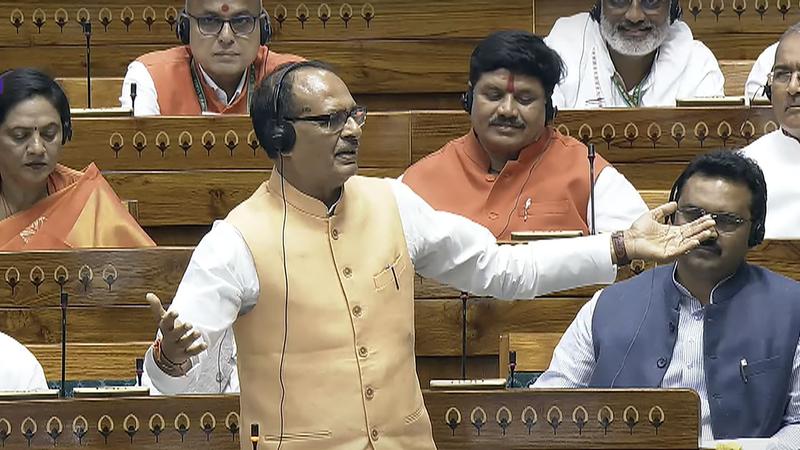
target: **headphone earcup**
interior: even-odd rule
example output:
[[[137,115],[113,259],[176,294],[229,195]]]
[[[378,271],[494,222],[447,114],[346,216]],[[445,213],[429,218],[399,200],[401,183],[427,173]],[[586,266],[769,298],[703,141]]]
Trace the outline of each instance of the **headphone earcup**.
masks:
[[[266,10],[262,10],[262,14],[265,16],[260,19],[260,45],[264,46],[268,44],[271,40],[272,36],[272,30],[270,17]]]
[[[270,137],[271,145],[276,152],[277,153],[285,155],[291,153],[293,147],[296,139],[296,132],[293,125],[286,121],[281,121],[273,127]]]
[[[177,24],[176,25],[176,35],[180,42],[184,45],[189,45],[190,41],[190,23],[188,18],[185,14],[185,11],[183,11],[180,16]]]
[[[771,103],[772,100],[772,94],[771,85],[769,84],[765,84],[763,87],[763,92],[764,94]]]
[[[601,4],[602,0],[597,0],[593,7],[591,9],[589,13],[590,17],[595,21],[599,23],[601,19],[601,8],[602,8]]]
[[[470,88],[462,94],[461,99],[462,108],[469,114],[471,114],[472,105],[473,101],[473,96],[472,89]]]
[[[670,24],[674,23],[674,22],[682,17],[682,9],[680,5],[678,0],[672,0],[670,10]]]
[[[764,239],[765,233],[765,228],[762,223],[758,223],[753,225],[749,239],[748,244],[750,247],[754,247],[762,243]]]
[[[545,105],[545,123],[548,124],[552,123],[557,115],[558,110],[553,104],[550,98]]]
[[[62,123],[62,145],[63,145],[70,141],[72,138],[73,131],[72,130],[71,118],[69,118]]]

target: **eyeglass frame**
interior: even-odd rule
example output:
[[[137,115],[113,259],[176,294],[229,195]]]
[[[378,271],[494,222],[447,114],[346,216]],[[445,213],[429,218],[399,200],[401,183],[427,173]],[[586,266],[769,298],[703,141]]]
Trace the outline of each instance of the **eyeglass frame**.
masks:
[[[719,233],[734,233],[742,225],[748,222],[752,222],[752,218],[743,218],[733,213],[726,212],[722,213],[717,213],[709,212],[702,208],[694,206],[688,206],[684,207],[678,207],[676,212],[690,222],[707,215],[711,217],[716,223],[715,227]],[[694,210],[700,213],[697,217],[692,217],[687,215],[687,210]],[[721,217],[726,218],[730,218],[731,222],[724,221],[720,222],[718,219]],[[734,228],[728,229],[728,225],[724,225],[720,228],[720,224],[727,223]]]
[[[266,18],[267,14],[263,12],[257,16],[253,16],[248,14],[243,14],[226,19],[212,14],[200,16],[196,16],[184,11],[185,12],[181,12],[181,17],[184,17],[194,19],[199,33],[205,37],[216,37],[220,35],[226,24],[228,25],[235,36],[240,37],[245,37],[251,35],[255,31],[259,21]],[[231,23],[233,20],[247,18],[253,19],[253,27],[249,32],[243,33],[239,33],[235,31]],[[221,22],[219,30],[214,33],[207,33],[202,30],[199,23],[199,19],[207,19],[209,18],[214,18]]]
[[[336,133],[344,129],[350,119],[352,118],[360,129],[366,123],[367,113],[367,107],[365,106],[357,105],[348,111],[346,110],[340,110],[330,113],[311,116],[291,117],[284,117],[284,120],[291,122],[303,121],[306,122],[313,122],[325,128],[332,133]],[[347,116],[341,126],[334,130],[331,126],[333,116],[344,112],[347,112]],[[353,114],[362,110],[364,119],[360,124]],[[326,127],[324,123],[326,120],[328,125]]]

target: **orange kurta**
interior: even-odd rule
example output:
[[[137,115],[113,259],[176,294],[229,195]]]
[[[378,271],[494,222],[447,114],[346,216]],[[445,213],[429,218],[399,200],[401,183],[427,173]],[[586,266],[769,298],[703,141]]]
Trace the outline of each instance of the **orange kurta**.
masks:
[[[499,174],[489,174],[490,160],[473,132],[452,141],[408,168],[402,180],[435,209],[459,214],[485,226],[499,239],[509,239],[512,231],[534,231],[579,230],[588,235],[587,209],[590,189],[587,150],[584,144],[549,127],[538,140],[521,151],[517,160],[509,161]],[[595,160],[595,178],[610,164],[598,155]]]
[[[0,251],[50,250],[76,248],[130,248],[155,246],[155,244],[130,215],[110,186],[102,176],[95,165],[91,164],[83,173],[58,165],[48,180],[49,195],[30,208],[0,221]]]
[[[152,52],[141,56],[136,60],[145,65],[154,82],[157,94],[157,98],[161,115],[202,115],[202,109],[192,79],[191,68],[192,54],[189,46],[179,46],[167,50]],[[285,63],[301,61],[301,57],[290,54],[280,54],[270,51],[268,47],[261,46],[254,62],[257,85],[277,67]],[[248,86],[230,106],[221,103],[198,70],[198,77],[208,103],[209,112],[221,114],[247,114],[249,99],[245,93]]]

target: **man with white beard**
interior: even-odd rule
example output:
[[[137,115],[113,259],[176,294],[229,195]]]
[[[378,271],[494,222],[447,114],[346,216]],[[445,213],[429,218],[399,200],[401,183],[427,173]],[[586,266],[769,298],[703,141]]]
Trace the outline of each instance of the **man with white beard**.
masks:
[[[678,98],[723,96],[724,77],[714,55],[702,42],[694,40],[691,30],[681,19],[682,12],[677,0],[598,0],[591,11],[560,19],[555,23],[545,42],[559,53],[566,66],[566,76],[553,93],[553,103],[559,108],[636,107],[674,106]]]

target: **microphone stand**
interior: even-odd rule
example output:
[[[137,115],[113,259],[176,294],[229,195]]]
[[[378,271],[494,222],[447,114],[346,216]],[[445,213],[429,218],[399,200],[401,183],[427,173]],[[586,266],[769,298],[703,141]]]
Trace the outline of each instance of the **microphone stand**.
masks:
[[[130,95],[131,99],[132,115],[136,116],[135,115],[135,103],[137,95],[137,83],[133,82],[130,87]]]
[[[91,73],[91,44],[92,26],[91,22],[87,22],[83,23],[83,30],[86,40],[86,69],[87,91],[87,108],[90,109],[92,108],[92,104]]]
[[[462,336],[461,372],[461,379],[466,381],[467,355],[467,302],[469,294],[465,292],[461,292],[460,297],[462,304],[462,328],[461,332]]]
[[[142,358],[136,358],[135,362],[136,366],[136,370],[137,386],[141,387],[142,385],[142,379],[144,368],[144,359]]]
[[[516,351],[509,351],[509,359],[510,381],[510,387],[513,388],[515,387],[515,380],[516,358]]]
[[[65,384],[66,376],[67,334],[67,310],[69,293],[62,292],[60,296],[61,320],[61,374],[59,394],[60,398],[65,398],[66,394],[66,388]]]
[[[590,196],[591,220],[591,224],[590,235],[596,235],[596,225],[595,202],[595,164],[594,164],[596,153],[594,143],[588,143],[588,155],[590,179]]]
[[[251,423],[251,434],[250,438],[252,445],[253,450],[257,450],[259,440],[260,440],[259,426],[257,423],[253,423],[252,425]]]

